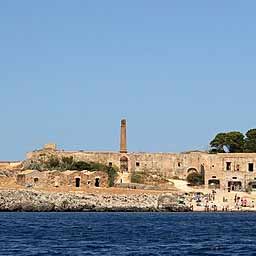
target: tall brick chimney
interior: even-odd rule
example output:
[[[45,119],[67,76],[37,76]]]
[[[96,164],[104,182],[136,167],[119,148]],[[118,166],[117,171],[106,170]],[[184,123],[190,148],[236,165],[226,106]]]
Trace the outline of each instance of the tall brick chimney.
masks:
[[[122,120],[121,121],[121,127],[120,142],[120,153],[127,153],[127,141],[126,128],[127,128],[126,124],[126,120],[124,119]]]

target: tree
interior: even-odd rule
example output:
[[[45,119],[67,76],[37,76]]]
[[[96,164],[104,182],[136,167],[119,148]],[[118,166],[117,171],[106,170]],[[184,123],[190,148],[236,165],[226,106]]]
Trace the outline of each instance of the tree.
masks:
[[[215,151],[219,153],[223,153],[225,152],[224,148],[226,144],[226,133],[220,133],[215,136],[215,137],[210,143],[211,149],[212,147],[211,151]]]
[[[227,151],[226,150],[230,153],[239,153],[244,152],[244,147],[245,141],[244,136],[241,132],[235,131],[231,131],[233,132],[224,133],[220,133],[216,135],[214,139],[210,142],[211,150],[213,152],[215,151],[219,153],[223,153]]]
[[[115,184],[116,179],[118,175],[118,169],[113,167],[108,167],[107,170],[108,177],[108,181],[109,187],[113,187]]]
[[[246,133],[246,135],[244,148],[244,152],[251,153],[252,153],[256,152],[256,129],[252,129],[250,130]]]
[[[232,153],[240,153],[244,152],[244,146],[245,140],[244,135],[240,132],[235,131],[227,133],[226,143],[227,143],[226,147],[227,147],[229,152]]]
[[[187,176],[187,180],[192,186],[203,185],[204,181],[203,181],[204,179],[202,175],[197,172],[193,172],[191,173]]]

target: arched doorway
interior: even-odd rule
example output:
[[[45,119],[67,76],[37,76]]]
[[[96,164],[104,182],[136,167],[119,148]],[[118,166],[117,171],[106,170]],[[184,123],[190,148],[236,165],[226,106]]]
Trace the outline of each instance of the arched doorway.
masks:
[[[120,163],[120,171],[123,172],[128,172],[128,158],[124,156],[122,158],[121,156]]]
[[[188,174],[193,173],[198,173],[198,170],[195,168],[189,168],[187,171]]]

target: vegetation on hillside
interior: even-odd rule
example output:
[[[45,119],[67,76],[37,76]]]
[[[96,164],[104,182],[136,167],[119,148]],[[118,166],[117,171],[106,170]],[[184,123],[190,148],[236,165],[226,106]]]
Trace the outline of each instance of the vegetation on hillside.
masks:
[[[36,159],[30,160],[29,164],[26,167],[26,169],[39,170],[39,171],[50,170],[61,170],[59,171],[71,170],[80,171],[85,170],[93,172],[94,171],[102,171],[107,173],[108,175],[109,187],[114,186],[115,180],[117,177],[118,168],[116,167],[112,167],[99,163],[95,162],[77,161],[71,156],[69,157],[65,157],[59,158],[55,155],[50,155],[48,156],[44,156],[40,158]]]
[[[210,152],[213,153],[223,153],[227,152],[232,153],[255,153],[256,151],[256,129],[250,129],[245,135],[238,131],[234,131],[225,133],[220,133],[215,136],[215,137],[210,143],[211,148]]]
[[[196,172],[194,172],[190,173],[187,177],[187,180],[191,186],[196,186],[203,185],[204,177],[200,174]]]
[[[131,176],[131,182],[134,183],[142,184],[144,179],[144,174],[141,172],[133,172]]]
[[[168,183],[169,181],[162,176],[162,175],[154,173],[148,172],[133,172],[131,176],[131,182],[134,183],[150,185],[155,185]]]

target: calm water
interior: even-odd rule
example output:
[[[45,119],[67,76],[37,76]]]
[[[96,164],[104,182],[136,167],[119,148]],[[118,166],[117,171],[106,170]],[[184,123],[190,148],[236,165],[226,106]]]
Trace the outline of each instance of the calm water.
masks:
[[[113,255],[256,255],[256,214],[250,213],[166,213],[0,213],[1,222],[0,227],[0,255]]]

